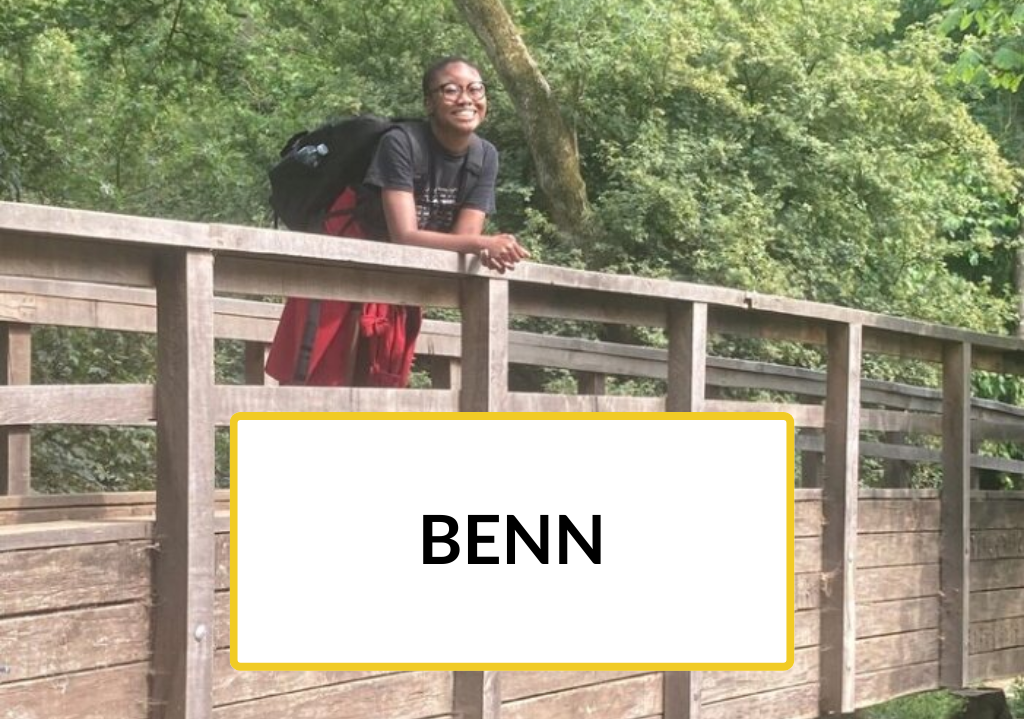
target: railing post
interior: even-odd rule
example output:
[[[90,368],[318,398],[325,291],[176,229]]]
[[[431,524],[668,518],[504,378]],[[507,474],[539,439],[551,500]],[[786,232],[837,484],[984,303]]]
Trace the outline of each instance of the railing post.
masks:
[[[478,412],[501,411],[505,405],[508,392],[508,344],[509,290],[507,280],[477,277],[463,279],[461,302],[462,324],[462,386],[460,392],[460,411],[474,411]]]
[[[580,371],[576,373],[577,375],[577,393],[580,395],[587,395],[602,396],[606,394],[606,384],[607,374],[584,371]]]
[[[461,385],[461,363],[459,359],[454,357],[434,356],[429,358],[427,370],[431,380],[432,389],[459,389]]]
[[[859,473],[860,398],[862,355],[862,324],[832,325],[828,332],[827,392],[825,407],[825,479],[823,493],[823,518],[822,557],[824,581],[821,591],[820,646],[820,710],[823,715],[850,715],[855,709],[856,636],[855,603]]]
[[[209,719],[212,715],[213,608],[215,563],[214,514],[214,456],[212,414],[214,394],[213,256],[204,251],[168,252],[159,258],[157,279],[158,359],[156,399],[158,444],[158,463],[154,573],[152,719]]]
[[[266,375],[265,369],[268,346],[262,342],[246,341],[244,345],[244,379],[246,385],[257,386],[277,386],[277,381]]]
[[[500,673],[493,671],[454,671],[453,676],[453,719],[499,719],[501,711]]]
[[[666,671],[663,677],[663,713],[664,719],[698,719],[700,714],[701,696],[701,672],[681,671]]]
[[[701,410],[705,397],[707,333],[707,305],[703,303],[670,303],[668,317],[669,350],[668,355],[668,387],[665,410],[672,412],[695,412]]]
[[[970,574],[969,569],[971,444],[970,418],[971,404],[971,346],[967,342],[945,345],[943,357],[943,391],[942,446],[943,480],[941,488],[941,560],[940,682],[943,687],[960,689],[967,686],[969,679],[969,624]]]
[[[28,495],[31,489],[31,427],[0,427],[0,495]],[[0,385],[27,385],[31,383],[31,326],[12,323],[0,323]]]

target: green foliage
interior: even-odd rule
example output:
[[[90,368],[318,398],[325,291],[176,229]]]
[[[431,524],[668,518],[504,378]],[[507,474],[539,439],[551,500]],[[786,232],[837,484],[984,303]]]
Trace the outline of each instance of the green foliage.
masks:
[[[944,691],[938,691],[899,698],[864,710],[865,719],[952,719],[959,715],[965,703],[963,699]]]
[[[946,34],[969,33],[963,44],[954,72],[962,80],[969,83],[987,84],[993,87],[1016,92],[1024,76],[1024,5],[1018,0],[941,0],[942,5],[949,9],[940,26],[940,30]]]
[[[1015,679],[1010,688],[1008,699],[1008,703],[1012,714],[1019,719],[1024,719],[1024,676]]]

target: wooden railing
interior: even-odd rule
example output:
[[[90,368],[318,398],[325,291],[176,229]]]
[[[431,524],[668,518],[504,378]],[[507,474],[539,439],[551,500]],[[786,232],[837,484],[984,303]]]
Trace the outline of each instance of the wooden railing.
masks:
[[[153,678],[149,700],[167,717],[210,717],[213,649],[206,630],[214,620],[215,542],[212,429],[238,411],[439,411],[788,411],[802,429],[821,431],[821,439],[806,439],[805,449],[824,451],[820,566],[829,586],[819,594],[818,705],[822,713],[851,712],[856,705],[856,604],[859,458],[862,451],[890,452],[859,442],[862,430],[941,436],[941,453],[911,447],[896,459],[942,460],[940,682],[953,688],[968,684],[972,441],[982,437],[1022,442],[1020,409],[971,400],[971,369],[1024,375],[1024,341],[835,307],[701,285],[525,265],[504,278],[489,273],[470,258],[430,250],[247,228],[153,220],[23,205],[0,204],[0,288],[5,328],[0,409],[7,491],[25,491],[26,428],[41,424],[156,424],[159,447],[155,526]],[[458,362],[437,374],[443,389],[397,390],[215,385],[213,371],[213,339],[220,335],[265,344],[274,309],[251,313],[252,305],[223,295],[315,297],[412,303],[460,309],[458,335],[440,324],[430,328],[422,348]],[[25,368],[31,322],[157,332],[158,364],[156,385],[30,386]],[[707,358],[710,333],[806,342],[827,348],[825,377]],[[664,352],[510,333],[510,314],[665,328],[670,345]],[[941,393],[863,381],[862,358],[868,352],[939,363],[942,369]],[[508,366],[515,360],[587,371],[591,396],[510,392]],[[453,702],[466,717],[492,715],[497,682],[490,673],[456,673]],[[671,717],[694,717],[700,710],[700,674],[666,674],[663,713]],[[715,397],[707,387],[726,386],[752,371],[767,388],[797,395],[803,402],[745,402]],[[602,373],[665,377],[666,397],[627,397],[599,395]],[[1021,463],[976,457],[974,465],[1020,473]],[[248,352],[253,382],[262,362],[262,347]]]

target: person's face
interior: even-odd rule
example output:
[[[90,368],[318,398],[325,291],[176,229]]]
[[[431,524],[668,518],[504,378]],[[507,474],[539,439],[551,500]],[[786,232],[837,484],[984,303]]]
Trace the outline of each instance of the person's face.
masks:
[[[453,131],[462,134],[469,134],[476,130],[486,117],[487,107],[486,92],[480,74],[473,68],[463,63],[453,63],[448,65],[435,75],[431,91],[426,100],[426,110],[440,129]]]

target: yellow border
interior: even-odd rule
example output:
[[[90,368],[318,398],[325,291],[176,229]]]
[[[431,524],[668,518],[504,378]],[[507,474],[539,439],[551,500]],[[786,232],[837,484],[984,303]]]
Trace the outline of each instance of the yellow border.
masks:
[[[684,413],[656,412],[620,412],[598,413],[576,412],[239,412],[232,416],[230,424],[230,578],[232,587],[237,587],[237,555],[238,543],[236,501],[237,477],[237,422],[241,420],[333,420],[346,419],[373,420],[405,419],[426,420],[560,420],[564,419],[585,420],[784,420],[787,424],[787,661],[782,663],[464,663],[240,663],[237,658],[237,591],[230,592],[230,664],[239,671],[291,670],[318,671],[363,670],[600,670],[709,671],[789,670],[794,664],[794,621],[795,603],[794,590],[794,480],[795,424],[792,415],[782,412],[706,412]]]

